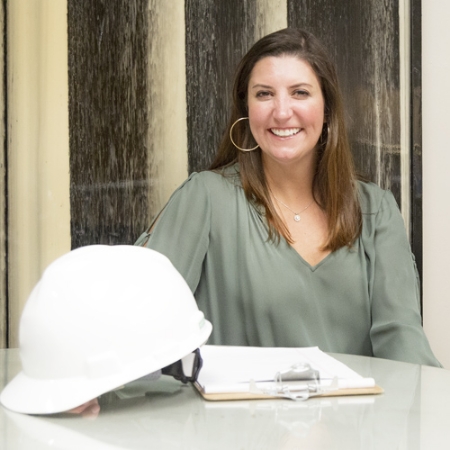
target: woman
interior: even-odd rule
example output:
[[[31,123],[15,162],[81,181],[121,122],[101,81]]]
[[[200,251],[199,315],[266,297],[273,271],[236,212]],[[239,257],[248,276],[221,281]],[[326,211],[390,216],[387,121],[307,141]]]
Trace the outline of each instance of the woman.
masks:
[[[392,195],[372,184],[358,181],[354,171],[343,118],[343,109],[335,69],[323,48],[314,36],[302,30],[286,29],[271,34],[258,41],[243,58],[237,70],[233,92],[234,103],[229,123],[215,160],[209,171],[194,174],[175,192],[158,218],[136,242],[165,254],[185,278],[194,294],[199,307],[214,325],[210,344],[266,346],[318,346],[324,351],[365,355],[438,366],[421,326],[418,287],[415,265],[398,208]]]

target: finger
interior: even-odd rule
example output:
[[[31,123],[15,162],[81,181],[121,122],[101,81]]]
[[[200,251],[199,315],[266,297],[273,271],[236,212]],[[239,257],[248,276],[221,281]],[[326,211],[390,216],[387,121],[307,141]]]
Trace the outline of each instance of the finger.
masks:
[[[100,408],[97,398],[95,398],[79,406],[68,411],[70,413],[75,414],[79,414],[88,415],[93,414],[98,415]]]

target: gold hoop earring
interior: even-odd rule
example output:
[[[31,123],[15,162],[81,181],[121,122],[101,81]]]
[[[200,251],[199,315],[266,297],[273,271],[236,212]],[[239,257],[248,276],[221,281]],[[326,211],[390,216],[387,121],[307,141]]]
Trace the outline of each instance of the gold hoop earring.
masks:
[[[239,150],[245,152],[249,152],[255,150],[260,146],[258,145],[257,145],[254,147],[249,149],[245,149],[238,146],[234,141],[232,136],[232,132],[235,125],[240,121],[245,120],[250,118],[248,117],[243,117],[238,119],[231,125],[229,134],[232,144]]]

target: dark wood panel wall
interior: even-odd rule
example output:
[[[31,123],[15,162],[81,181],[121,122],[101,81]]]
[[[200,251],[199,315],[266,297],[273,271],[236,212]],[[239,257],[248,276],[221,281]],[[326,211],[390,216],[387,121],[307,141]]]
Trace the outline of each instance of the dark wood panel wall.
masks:
[[[423,243],[422,210],[422,106],[422,13],[421,0],[410,0],[411,8],[410,22],[411,38],[411,109],[411,115],[410,119],[411,125],[411,168],[410,172],[411,188],[411,240],[412,248],[421,275],[423,268],[423,250],[422,245]]]
[[[152,146],[146,130],[150,119],[156,112],[151,110],[152,102],[148,100],[149,67],[159,67],[155,61],[149,64],[149,44],[152,40],[151,23],[148,19],[149,0],[96,0],[88,1],[68,0],[71,183],[72,247],[95,243],[133,243],[155,211],[148,212],[148,196],[151,189],[151,174],[148,169],[149,152],[165,151]],[[287,25],[307,28],[320,37],[326,44],[337,65],[347,107],[347,116],[353,150],[358,170],[383,187],[391,189],[400,204],[402,183],[400,163],[400,106],[399,1],[360,0],[287,0]],[[255,18],[264,3],[260,0],[184,0],[185,23],[186,103],[179,102],[186,111],[186,122],[188,165],[187,172],[202,170],[211,162],[227,119],[232,78],[236,64],[253,42],[258,28]],[[421,212],[420,174],[420,47],[420,0],[412,0],[413,59],[412,138],[414,146],[413,159],[413,247],[419,252]],[[170,17],[161,18],[170,27]]]
[[[240,59],[254,42],[256,7],[256,0],[235,0],[206,2],[199,0],[185,0],[186,38],[186,81],[188,136],[188,152],[189,168],[190,172],[201,170],[209,166],[226,124],[231,98],[232,81],[235,68]]]
[[[145,226],[147,203],[146,159],[147,155],[147,33],[151,33],[147,25],[147,0],[112,1],[106,0],[81,1],[68,0],[69,96],[71,228],[72,248],[95,243],[108,244],[130,243]]]

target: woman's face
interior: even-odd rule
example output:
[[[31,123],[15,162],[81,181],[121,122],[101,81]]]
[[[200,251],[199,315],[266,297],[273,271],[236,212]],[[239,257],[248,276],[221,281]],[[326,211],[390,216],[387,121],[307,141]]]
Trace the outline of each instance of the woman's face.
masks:
[[[248,107],[251,132],[262,151],[264,165],[269,163],[287,164],[310,163],[314,161],[315,147],[320,137],[325,119],[324,116],[325,104],[319,81],[309,63],[294,56],[285,55],[278,57],[266,57],[257,62],[251,73],[248,88]]]

